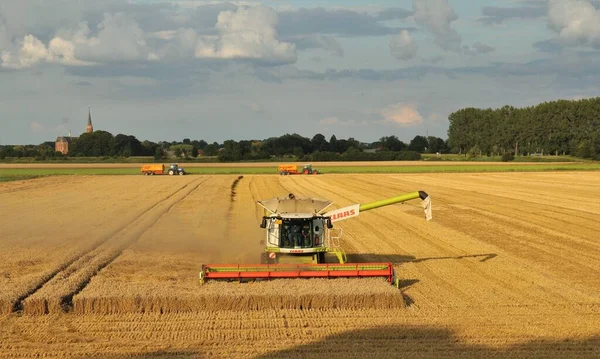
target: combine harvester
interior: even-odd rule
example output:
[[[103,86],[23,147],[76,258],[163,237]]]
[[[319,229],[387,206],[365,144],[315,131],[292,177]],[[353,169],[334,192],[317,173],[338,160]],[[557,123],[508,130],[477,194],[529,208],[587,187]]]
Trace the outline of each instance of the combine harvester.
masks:
[[[215,280],[239,281],[266,280],[278,278],[322,278],[359,277],[384,277],[392,284],[399,287],[399,280],[391,263],[347,263],[346,255],[339,245],[342,232],[340,228],[333,230],[333,223],[359,216],[361,212],[420,198],[427,222],[432,219],[431,200],[427,193],[419,191],[365,204],[357,204],[326,212],[332,201],[312,198],[297,198],[292,194],[282,198],[276,198],[256,202],[265,209],[260,227],[266,231],[266,248],[261,258],[261,264],[250,265],[232,264],[204,264],[200,273],[200,282]],[[327,257],[335,257],[338,263],[327,263]]]

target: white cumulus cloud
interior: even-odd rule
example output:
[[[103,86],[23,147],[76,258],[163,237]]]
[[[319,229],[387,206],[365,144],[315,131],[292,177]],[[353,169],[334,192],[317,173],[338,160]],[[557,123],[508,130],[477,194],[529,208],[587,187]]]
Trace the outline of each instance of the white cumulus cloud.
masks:
[[[279,62],[284,63],[295,62],[297,58],[296,49],[294,44],[283,42],[279,40],[276,28],[278,21],[277,13],[272,9],[262,6],[254,7],[241,7],[235,11],[224,11],[219,14],[216,28],[220,34],[213,36],[204,36],[200,37],[195,53],[196,58],[235,59],[258,59],[270,62]]]
[[[391,105],[381,111],[381,114],[386,122],[391,123],[405,127],[417,125],[423,122],[423,118],[416,108],[410,104],[399,103],[397,104]]]
[[[396,35],[391,38],[389,46],[391,54],[395,57],[400,60],[409,60],[415,57],[417,53],[418,49],[418,45],[415,43],[407,30],[402,30],[400,34]]]
[[[416,23],[426,28],[434,37],[434,42],[444,50],[450,51],[461,52],[462,37],[452,27],[452,22],[456,21],[458,17],[454,10],[450,5],[447,0],[413,0],[413,7],[414,13],[412,17]]]
[[[567,46],[575,46],[580,45],[600,47],[600,10],[595,8],[591,2],[586,0],[550,0],[548,11],[548,27],[557,33],[559,42]]]
[[[278,15],[273,9],[263,6],[250,6],[219,12],[213,30],[203,34],[192,28],[160,29],[153,31],[145,31],[132,13],[117,12],[113,13],[106,12],[97,24],[90,27],[86,20],[56,29],[45,43],[31,33],[17,33],[8,26],[5,18],[0,13],[0,67],[19,69],[30,67],[42,62],[55,63],[66,65],[88,65],[131,62],[138,63],[157,61],[173,61],[197,59],[217,59],[222,60],[233,59],[250,60],[274,64],[294,63],[297,59],[295,44],[280,40],[277,31]],[[335,46],[331,41],[320,46]]]
[[[16,49],[12,51],[3,51],[1,57],[2,63],[2,67],[14,69],[18,69],[30,67],[48,58],[48,51],[45,45],[37,38],[31,35],[27,35]]]
[[[121,13],[114,14],[104,14],[104,19],[98,26],[99,30],[97,36],[82,39],[75,45],[75,58],[85,61],[111,63],[109,62],[137,61],[152,60],[156,56],[147,44],[145,34],[136,21],[128,15]]]

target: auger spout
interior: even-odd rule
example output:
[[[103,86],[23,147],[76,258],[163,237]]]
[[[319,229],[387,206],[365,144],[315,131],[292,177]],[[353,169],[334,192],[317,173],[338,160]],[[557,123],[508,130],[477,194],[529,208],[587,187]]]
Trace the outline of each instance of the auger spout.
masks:
[[[424,210],[426,220],[428,221],[432,220],[431,200],[428,194],[423,191],[417,191],[385,199],[363,204],[352,205],[328,212],[324,215],[330,217],[332,222],[336,222],[342,220],[358,216],[362,212],[398,203],[402,203],[414,199],[420,198],[422,201],[422,206]]]

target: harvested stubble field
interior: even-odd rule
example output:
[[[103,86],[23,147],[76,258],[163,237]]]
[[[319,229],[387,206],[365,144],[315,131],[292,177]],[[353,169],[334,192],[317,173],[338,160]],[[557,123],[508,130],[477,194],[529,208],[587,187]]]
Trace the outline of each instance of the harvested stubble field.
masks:
[[[138,176],[86,176],[51,178],[0,184],[0,311],[0,357],[62,356],[227,357],[429,357],[600,357],[600,172],[563,172],[559,173],[333,175],[314,176],[244,176],[230,193],[237,176],[146,177]],[[352,261],[392,261],[403,278],[401,292],[381,280],[352,280],[272,282],[250,284],[214,283],[199,287],[196,277],[202,263],[257,263],[262,246],[256,200],[290,193],[328,198],[338,206],[369,201],[420,189],[427,191],[434,201],[434,221],[425,223],[418,200],[375,210],[339,224],[344,231],[342,244]],[[270,293],[281,298],[271,303],[263,296]]]

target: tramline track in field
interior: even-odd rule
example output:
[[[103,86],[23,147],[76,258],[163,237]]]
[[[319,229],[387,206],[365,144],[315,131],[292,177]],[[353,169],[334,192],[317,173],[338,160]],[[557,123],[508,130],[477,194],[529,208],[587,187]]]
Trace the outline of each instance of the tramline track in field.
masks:
[[[13,306],[14,311],[22,310],[26,314],[45,314],[66,311],[70,310],[72,297],[86,286],[94,275],[109,264],[120,255],[122,251],[131,245],[147,231],[151,228],[154,223],[171,208],[197,189],[208,179],[201,178],[188,183],[159,201],[136,217],[132,222],[125,226],[108,234],[90,250],[63,266],[34,290],[18,299]]]

